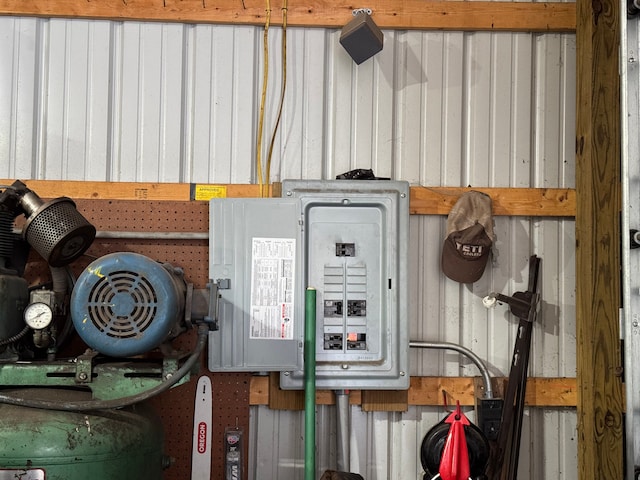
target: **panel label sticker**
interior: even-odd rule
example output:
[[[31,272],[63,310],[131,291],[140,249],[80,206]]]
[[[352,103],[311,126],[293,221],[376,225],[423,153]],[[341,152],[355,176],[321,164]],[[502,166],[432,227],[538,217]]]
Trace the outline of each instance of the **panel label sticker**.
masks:
[[[224,185],[198,184],[191,184],[191,200],[202,200],[206,201],[210,200],[214,198],[227,198],[227,187]]]
[[[296,241],[291,238],[253,238],[252,242],[250,339],[293,339],[294,284]]]

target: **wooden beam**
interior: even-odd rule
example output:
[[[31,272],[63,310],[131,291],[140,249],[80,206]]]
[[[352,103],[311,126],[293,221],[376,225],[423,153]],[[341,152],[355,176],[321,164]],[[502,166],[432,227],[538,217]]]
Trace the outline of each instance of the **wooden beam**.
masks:
[[[411,187],[410,213],[415,214],[436,214],[447,215],[461,194],[470,190],[477,190],[487,193],[492,199],[494,215],[547,216],[570,217],[575,215],[575,192],[571,189],[489,188],[460,188],[438,187]]]
[[[407,393],[408,405],[425,406],[445,406],[445,399],[448,406],[454,405],[459,400],[462,406],[473,406],[475,401],[474,377],[412,377],[410,387]],[[576,406],[577,398],[576,378],[546,378],[536,377],[528,379],[525,400],[526,405],[537,407],[571,408]],[[249,399],[250,405],[278,405],[275,409],[302,409],[304,405],[300,402],[271,402],[270,397],[278,387],[272,376],[251,376],[250,394]],[[316,403],[322,405],[330,405],[335,403],[335,398],[333,392],[326,390],[317,390],[316,395]],[[367,391],[352,390],[350,394],[350,403],[354,405],[362,405],[367,403],[366,398]],[[492,379],[497,387],[496,392],[502,392],[506,381],[504,377]],[[284,394],[293,396],[301,392],[280,390],[274,394],[280,398]],[[392,405],[390,411],[396,411],[396,405]]]
[[[214,184],[164,183],[132,182],[111,182],[48,180],[27,180],[21,179],[27,186],[42,198],[53,198],[64,196],[74,199],[113,200],[149,200],[188,201],[192,199],[202,199],[214,197],[260,197],[260,187],[256,184]],[[10,185],[16,180],[0,179],[0,185]],[[275,186],[271,186],[269,194]]]
[[[623,457],[624,405],[619,338],[620,278],[620,111],[619,70],[620,22],[624,15],[617,0],[578,0],[576,46],[577,51],[576,179],[577,206],[576,217],[576,326],[578,402],[578,480],[621,479],[625,477]]]
[[[220,184],[216,185],[204,184],[109,182],[61,181],[53,180],[23,180],[25,184],[42,198],[53,198],[64,196],[74,199],[131,200],[154,200],[187,201],[194,199],[206,200],[207,196],[222,197],[260,197],[260,186],[253,184]],[[575,191],[571,189],[488,188],[476,188],[492,196],[494,215],[510,215],[552,217],[571,217],[575,215],[576,202]],[[415,186],[410,189],[410,213],[420,215],[447,215],[461,194],[472,188],[452,187],[425,187]],[[278,196],[280,184],[271,184],[268,194]],[[14,180],[0,179],[0,185],[10,185]]]
[[[553,2],[546,3],[523,2],[458,1],[390,0],[371,0],[362,5],[373,10],[372,17],[381,29],[423,29],[477,31],[575,31],[575,3]],[[0,0],[0,14],[7,15],[126,20],[144,20],[190,23],[242,24],[263,25],[266,19],[266,0],[96,0],[92,1],[62,0]],[[352,17],[353,10],[361,5],[341,1],[312,1],[292,0],[287,3],[287,22],[288,26],[342,28]],[[282,25],[282,2],[271,2],[271,25]]]
[[[407,411],[409,403],[408,398],[408,390],[363,390],[361,396],[361,409],[366,412],[373,411],[391,411],[402,412]]]

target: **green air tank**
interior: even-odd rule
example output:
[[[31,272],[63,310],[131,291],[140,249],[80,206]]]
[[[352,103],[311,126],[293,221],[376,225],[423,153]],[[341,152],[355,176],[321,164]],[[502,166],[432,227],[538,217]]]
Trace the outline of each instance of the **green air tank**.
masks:
[[[155,416],[150,408],[140,404],[124,409],[87,412],[71,412],[21,407],[0,403],[0,478],[4,474],[19,470],[27,471],[26,478],[53,480],[161,480],[163,468],[169,464],[163,453],[163,434],[160,420]],[[14,390],[14,394],[28,398],[48,399],[55,402],[87,400],[86,392],[46,388]]]

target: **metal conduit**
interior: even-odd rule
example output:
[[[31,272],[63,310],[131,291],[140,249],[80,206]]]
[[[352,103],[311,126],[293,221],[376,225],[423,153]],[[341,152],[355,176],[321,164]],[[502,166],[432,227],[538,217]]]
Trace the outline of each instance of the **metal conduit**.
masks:
[[[337,439],[336,458],[337,471],[350,472],[350,445],[349,441],[350,429],[350,415],[349,394],[348,390],[335,390],[336,406],[336,435]]]
[[[316,289],[308,287],[305,293],[305,316],[304,339],[304,401],[305,405],[304,412],[304,480],[312,480],[316,478],[316,457],[315,453],[316,437],[315,429],[316,415],[316,350],[315,346],[316,336]]]
[[[123,231],[96,231],[96,238],[121,239],[163,240],[209,240],[209,232],[145,232]],[[22,229],[14,229],[13,233],[20,235],[22,235]]]
[[[142,232],[120,231],[98,231],[95,238],[125,239],[141,239],[164,240],[209,240],[209,233],[205,232]]]
[[[493,393],[491,383],[491,378],[488,370],[480,358],[469,349],[460,345],[451,343],[443,342],[411,341],[410,340],[409,346],[413,348],[422,348],[439,349],[452,350],[464,355],[470,359],[475,364],[479,370],[483,380],[485,394],[485,398],[493,398]]]

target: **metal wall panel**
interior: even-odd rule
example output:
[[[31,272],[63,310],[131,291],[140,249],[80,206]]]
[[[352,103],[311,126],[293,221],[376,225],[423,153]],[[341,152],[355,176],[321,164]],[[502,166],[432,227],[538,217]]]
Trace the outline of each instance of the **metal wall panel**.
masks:
[[[640,224],[640,215],[638,209],[640,202],[640,142],[637,134],[640,123],[640,71],[638,67],[638,53],[640,46],[640,38],[639,19],[637,15],[631,15],[621,22],[621,113],[622,123],[621,128],[622,146],[621,150],[622,164],[621,178],[622,188],[622,232],[630,232],[637,231]],[[637,476],[636,472],[640,467],[640,371],[638,364],[638,352],[640,352],[640,331],[637,326],[640,313],[640,300],[638,286],[640,279],[639,269],[640,261],[636,248],[637,238],[630,235],[622,235],[622,278],[623,310],[621,330],[624,341],[624,373],[626,400],[625,435],[625,454],[626,479],[631,479]]]
[[[376,174],[427,186],[574,187],[575,73],[575,35],[557,34],[385,31],[384,50],[358,67],[338,44],[339,30],[289,28],[287,32],[286,96],[279,131],[275,137],[270,179],[331,177],[354,168],[373,168]],[[0,173],[4,178],[224,183],[256,182],[257,132],[263,74],[263,30],[257,27],[118,22],[0,17]],[[536,376],[575,376],[575,240],[573,219],[497,217],[494,256],[482,279],[464,287],[443,277],[439,265],[445,218],[436,216],[411,218],[410,339],[461,343],[485,360],[492,375],[507,375],[517,324],[503,306],[487,311],[480,300],[490,292],[511,293],[526,289],[528,260],[534,252],[542,258],[542,307],[535,330],[529,374]],[[352,406],[351,467],[369,480],[422,479],[418,451],[423,435],[445,415],[441,408],[410,407],[407,413],[365,413]],[[525,414],[519,479],[576,479],[576,417],[574,409],[528,409]],[[303,470],[302,414],[254,407],[252,419],[250,478],[299,479]],[[271,28],[262,161],[266,163],[282,82],[281,28]],[[456,354],[424,350],[410,352],[412,375],[478,375],[475,366]],[[335,467],[335,414],[332,407],[318,407],[318,469]]]

